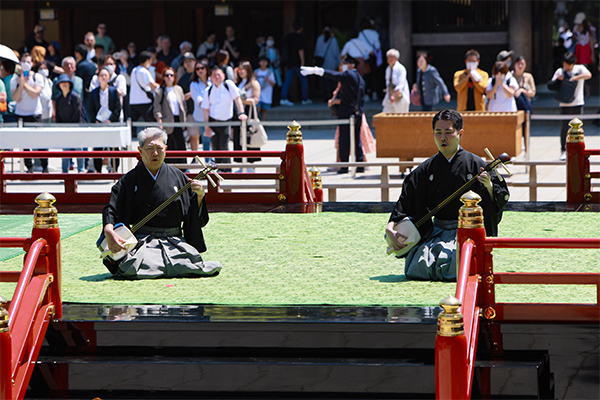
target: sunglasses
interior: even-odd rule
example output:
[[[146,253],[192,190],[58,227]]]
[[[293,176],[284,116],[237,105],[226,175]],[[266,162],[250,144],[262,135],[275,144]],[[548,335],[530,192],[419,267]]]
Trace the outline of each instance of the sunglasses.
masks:
[[[196,70],[204,70],[207,68],[203,67],[196,67]]]
[[[170,77],[174,77],[174,75],[172,74],[167,74],[163,75],[167,78]]]

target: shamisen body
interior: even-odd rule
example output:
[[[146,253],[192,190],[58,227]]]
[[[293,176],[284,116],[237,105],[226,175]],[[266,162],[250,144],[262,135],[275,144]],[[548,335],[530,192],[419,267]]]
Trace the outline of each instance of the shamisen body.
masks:
[[[204,262],[199,254],[206,250],[202,229],[209,221],[204,189],[199,180],[192,180],[190,189],[182,194],[135,233],[138,243],[121,261],[114,262],[107,258],[103,261],[113,275],[131,279],[170,277],[210,276],[218,273],[222,267],[219,262]],[[136,224],[188,183],[189,179],[179,170],[164,163],[167,135],[163,130],[156,128],[147,128],[138,134],[139,150],[142,162],[124,176],[113,186],[110,201],[103,211],[103,229],[109,249],[113,254],[125,249],[126,239],[120,237],[114,226],[119,223],[129,226]]]
[[[496,236],[504,208],[510,196],[505,181],[500,179],[494,171],[489,172],[485,171],[486,164],[480,157],[461,148],[460,141],[464,133],[462,116],[456,110],[443,110],[434,116],[432,123],[434,139],[439,152],[418,166],[404,181],[401,195],[390,217],[386,230],[386,235],[392,251],[400,253],[410,239],[402,228],[401,221],[410,220],[414,223],[425,216],[467,182],[477,176],[476,181],[470,189],[478,193],[482,199],[480,203],[484,211],[484,220],[487,236]],[[405,256],[405,274],[408,279],[451,281],[456,280],[456,233],[458,214],[461,203],[458,196],[437,212],[433,218],[425,221],[417,228],[421,239],[416,239],[417,243]]]

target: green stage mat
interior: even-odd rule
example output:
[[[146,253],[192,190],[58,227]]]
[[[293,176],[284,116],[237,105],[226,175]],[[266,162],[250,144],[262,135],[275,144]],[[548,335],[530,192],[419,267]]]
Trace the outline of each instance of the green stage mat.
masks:
[[[207,260],[219,260],[224,266],[220,275],[212,278],[129,281],[113,280],[102,264],[95,243],[101,229],[99,225],[67,238],[63,243],[63,298],[64,302],[127,304],[206,304],[272,306],[295,305],[387,306],[432,306],[455,291],[455,283],[407,281],[403,273],[404,261],[386,255],[383,234],[389,214],[337,213],[305,214],[214,213],[204,232],[209,250],[202,256]],[[500,227],[500,237],[599,237],[600,213],[546,213],[506,212]],[[600,272],[600,250],[496,249],[493,254],[496,271],[544,272]],[[588,286],[532,286],[498,285],[498,301],[572,302],[592,302],[596,300],[595,288]],[[0,269],[19,269],[22,264],[22,255],[0,263]],[[0,294],[8,298],[14,289],[14,284],[0,284]],[[60,215],[61,226],[68,219],[66,215]],[[82,220],[91,221],[90,216],[81,216]]]
[[[99,214],[59,214],[59,224],[61,231],[61,238],[64,239],[88,229],[101,224],[103,217]],[[33,214],[28,215],[0,215],[0,237],[30,237],[33,224]],[[15,248],[0,248],[0,261],[4,261],[8,259],[24,253],[22,250]]]

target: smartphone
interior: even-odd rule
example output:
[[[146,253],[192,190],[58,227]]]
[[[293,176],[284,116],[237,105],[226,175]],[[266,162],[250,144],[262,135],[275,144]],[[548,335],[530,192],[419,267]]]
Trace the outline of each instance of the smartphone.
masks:
[[[29,77],[29,71],[23,71],[24,78],[25,77]]]

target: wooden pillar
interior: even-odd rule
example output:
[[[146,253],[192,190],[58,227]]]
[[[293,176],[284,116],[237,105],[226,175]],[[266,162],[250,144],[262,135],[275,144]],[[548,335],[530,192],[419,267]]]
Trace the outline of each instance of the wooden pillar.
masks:
[[[292,0],[288,0],[283,2],[283,33],[282,38],[289,33],[293,32],[292,24],[296,18],[296,1]],[[284,43],[279,44],[282,46]]]
[[[155,44],[155,40],[159,35],[163,34],[167,34],[166,23],[166,2],[164,1],[155,1],[151,2],[153,9],[153,31],[152,46],[156,45]],[[172,45],[173,48],[173,42]]]
[[[509,46],[515,53],[515,57],[513,59],[520,55],[524,56],[530,67],[532,64],[532,36],[532,5],[530,0],[524,1],[514,1],[508,2],[509,10]]]
[[[400,63],[404,65],[407,71],[407,77],[414,76],[414,67],[412,47],[412,1],[389,1],[389,19],[390,47],[399,50],[400,54]]]

